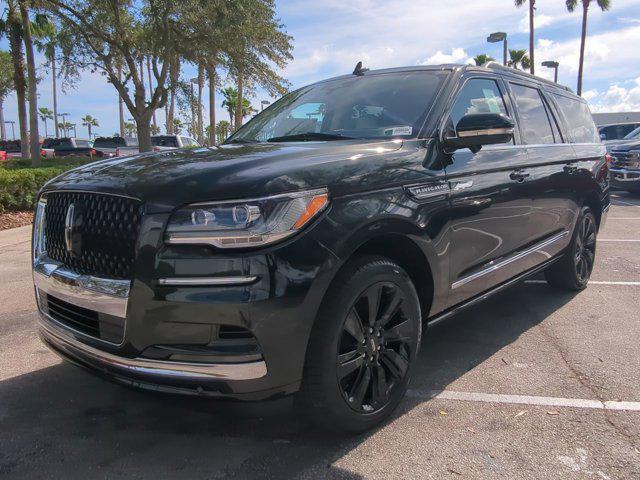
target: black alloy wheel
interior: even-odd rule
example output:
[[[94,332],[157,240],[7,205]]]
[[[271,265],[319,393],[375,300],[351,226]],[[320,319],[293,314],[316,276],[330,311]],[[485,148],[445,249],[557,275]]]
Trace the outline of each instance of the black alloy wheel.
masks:
[[[581,224],[577,226],[578,230],[576,238],[576,242],[574,258],[576,273],[581,283],[587,283],[593,269],[595,258],[597,229],[593,215],[584,215],[581,220]]]
[[[388,282],[379,282],[366,289],[357,299],[351,308],[345,320],[337,354],[337,375],[341,390],[345,400],[351,408],[359,412],[372,413],[385,407],[397,388],[402,385],[408,370],[410,358],[410,346],[414,329],[412,323],[404,309],[404,296],[398,285]]]

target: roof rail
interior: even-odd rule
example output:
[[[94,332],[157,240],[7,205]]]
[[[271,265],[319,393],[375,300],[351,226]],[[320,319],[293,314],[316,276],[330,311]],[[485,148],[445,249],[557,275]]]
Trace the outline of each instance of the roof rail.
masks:
[[[489,61],[484,63],[481,67],[496,70],[501,70],[506,72],[528,77],[547,84],[564,90],[573,93],[573,92],[570,88],[566,86],[543,78],[515,68],[505,66],[495,61]]]

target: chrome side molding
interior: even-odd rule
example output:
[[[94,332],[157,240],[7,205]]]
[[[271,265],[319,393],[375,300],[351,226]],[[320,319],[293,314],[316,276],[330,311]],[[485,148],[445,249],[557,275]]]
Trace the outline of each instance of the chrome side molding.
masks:
[[[158,280],[158,284],[164,286],[224,286],[245,285],[253,283],[257,280],[257,276],[221,276],[217,277],[196,277],[174,278],[162,278]]]
[[[458,288],[470,282],[478,279],[486,275],[496,271],[514,262],[522,259],[560,240],[569,235],[570,231],[563,231],[546,240],[535,245],[512,256],[487,267],[484,269],[462,278],[451,285],[452,290]]]

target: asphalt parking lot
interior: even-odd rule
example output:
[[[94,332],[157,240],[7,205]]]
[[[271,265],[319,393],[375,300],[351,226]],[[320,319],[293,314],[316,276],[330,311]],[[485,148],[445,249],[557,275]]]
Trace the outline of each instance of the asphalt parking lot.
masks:
[[[617,192],[606,227],[599,234],[597,262],[589,287],[581,294],[557,293],[539,280],[528,281],[432,329],[425,338],[408,396],[390,422],[369,434],[347,438],[326,435],[312,430],[295,412],[289,399],[271,403],[243,404],[150,394],[110,384],[58,359],[37,338],[36,317],[29,266],[29,227],[0,232],[0,478],[345,478],[491,478],[640,479],[640,197]]]

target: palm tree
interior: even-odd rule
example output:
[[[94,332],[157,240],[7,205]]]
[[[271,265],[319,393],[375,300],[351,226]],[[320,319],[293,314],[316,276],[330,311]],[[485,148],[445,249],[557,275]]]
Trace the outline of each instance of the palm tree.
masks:
[[[45,107],[40,107],[38,111],[39,111],[39,114],[40,120],[44,122],[45,130],[45,137],[48,137],[47,120],[53,120],[54,118],[53,113],[55,113],[51,110]]]
[[[217,136],[218,142],[218,143],[222,143],[227,137],[229,133],[230,127],[230,123],[224,120],[220,120],[217,124],[215,128],[215,132]]]
[[[29,5],[26,0],[18,0],[19,9],[22,22],[23,38],[27,63],[29,118],[29,132],[30,150],[32,162],[32,166],[40,166],[41,151],[39,142],[37,96],[37,81],[33,43],[32,30],[32,24],[30,20]]]
[[[495,59],[486,54],[480,54],[476,56],[475,56],[473,60],[474,60],[476,66],[481,66],[486,63]]]
[[[12,60],[10,52],[0,51],[0,138],[2,141],[6,140],[3,105],[6,97],[10,92],[14,90],[14,82],[12,70]]]
[[[125,122],[124,124],[124,128],[127,136],[132,137],[133,137],[135,133],[137,130],[136,124],[132,122]]]
[[[58,125],[59,129],[63,131],[63,136],[66,137],[68,136],[70,131],[75,128],[73,123],[66,121],[68,122],[59,122]]]
[[[152,124],[150,128],[152,136],[153,135],[157,135],[159,134],[161,130],[159,126],[155,124]]]
[[[89,139],[91,139],[92,135],[92,127],[98,127],[99,125],[97,119],[88,114],[81,118],[81,119],[83,126],[86,126],[88,130]]]
[[[172,125],[174,134],[180,134],[184,125],[183,125],[182,121],[178,118],[173,118]]]
[[[581,96],[582,90],[583,70],[586,39],[587,31],[587,20],[589,7],[593,0],[581,0],[583,13],[582,22],[581,40],[580,51],[578,76],[577,87],[577,94]],[[611,0],[595,0],[596,3],[601,10],[604,11],[608,10],[611,6]],[[571,12],[573,12],[577,6],[579,0],[566,0],[567,9]]]
[[[530,67],[530,61],[528,56],[526,50],[523,49],[519,50],[509,49],[510,60],[508,63],[509,66],[517,70],[519,65],[525,70]]]
[[[58,32],[54,23],[46,15],[38,14],[34,25],[34,43],[39,52],[44,54],[45,58],[50,62],[52,77],[53,113],[53,117],[57,118],[58,111],[57,106],[57,77],[56,54],[56,49],[58,45]],[[58,123],[54,121],[55,131],[55,138],[59,137]]]
[[[530,73],[534,74],[535,70],[534,59],[534,20],[535,0],[515,0],[515,7],[520,7],[526,3],[528,3],[529,7],[529,47],[530,69]]]
[[[221,91],[224,98],[222,103],[222,107],[226,109],[229,114],[230,123],[230,128],[233,129],[234,119],[236,109],[237,99],[237,90],[232,87],[227,87]]]

